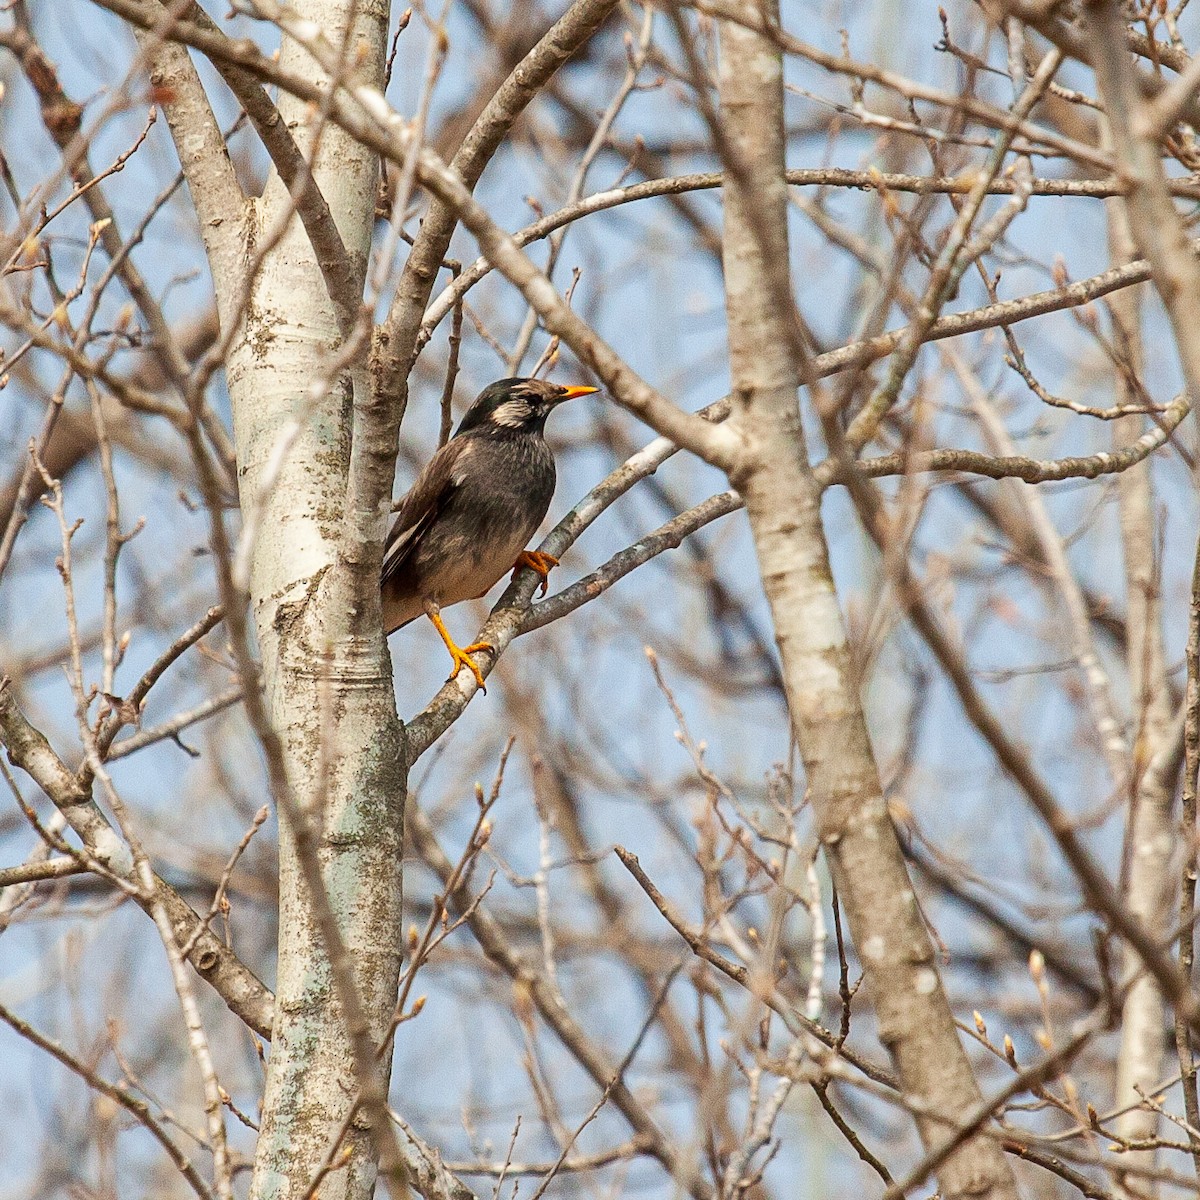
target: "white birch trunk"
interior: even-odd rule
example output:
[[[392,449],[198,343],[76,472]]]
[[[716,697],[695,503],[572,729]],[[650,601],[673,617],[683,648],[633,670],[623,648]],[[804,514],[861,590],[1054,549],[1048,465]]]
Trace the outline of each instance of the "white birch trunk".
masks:
[[[344,373],[319,400],[312,391],[341,342],[335,313],[302,223],[294,216],[278,244],[268,251],[226,372],[233,408],[243,520],[264,506],[249,575],[252,611],[261,650],[270,716],[283,746],[292,793],[307,816],[321,824],[321,866],[326,888],[357,972],[357,982],[376,1037],[381,1039],[394,1004],[401,943],[401,865],[404,764],[387,651],[381,638],[354,635],[362,617],[347,605],[345,587],[318,587],[326,572],[337,569],[350,461],[354,387],[367,387],[366,372]],[[317,922],[297,863],[295,842],[286,819],[281,819],[279,899],[280,923],[275,1020],[251,1194],[256,1199],[303,1196],[356,1095],[353,1058]],[[332,125],[324,126],[314,169],[361,285],[371,244],[378,157]],[[351,10],[355,21],[345,44],[356,71],[364,79],[381,79],[388,13],[381,0],[303,0],[294,7],[340,45]],[[324,1179],[321,1200],[370,1197],[377,1165],[369,1131],[357,1122],[347,1136],[348,1162]],[[273,176],[257,209],[256,235],[269,237],[292,207],[286,188]],[[310,152],[316,115],[306,104],[281,94],[278,108],[302,149]],[[311,58],[285,35],[280,65],[310,75],[319,73]],[[278,467],[281,440],[294,433],[294,443]]]

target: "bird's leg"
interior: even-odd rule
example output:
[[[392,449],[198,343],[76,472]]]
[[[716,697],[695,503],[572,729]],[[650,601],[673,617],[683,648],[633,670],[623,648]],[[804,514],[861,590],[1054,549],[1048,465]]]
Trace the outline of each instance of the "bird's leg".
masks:
[[[470,656],[474,652],[486,650],[494,652],[494,648],[490,643],[484,642],[473,643],[464,648],[458,647],[448,631],[440,615],[439,607],[431,601],[426,601],[425,610],[441,637],[454,662],[454,667],[447,681],[453,680],[464,665],[470,669],[480,690],[486,694],[486,688],[481,670]]]
[[[519,570],[526,567],[536,572],[540,578],[540,594],[545,595],[548,589],[548,576],[551,569],[559,563],[559,559],[545,552],[523,550],[518,556],[514,564],[514,577]]]

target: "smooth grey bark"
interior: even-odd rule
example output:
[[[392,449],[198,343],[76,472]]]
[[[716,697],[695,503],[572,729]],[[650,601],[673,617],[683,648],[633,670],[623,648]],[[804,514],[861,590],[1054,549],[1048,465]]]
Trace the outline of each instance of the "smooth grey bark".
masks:
[[[778,301],[788,265],[782,60],[776,43],[751,28],[763,17],[778,23],[778,10],[743,0],[734,9],[746,23],[721,22],[720,92],[722,125],[732,162],[726,162],[724,260],[734,413],[732,424],[742,442],[731,478],[745,501],[780,652],[786,691],[820,837],[875,1004],[880,1038],[890,1051],[925,1145],[933,1150],[951,1136],[957,1121],[980,1104],[981,1094],[957,1033],[926,930],[881,789],[834,587],[820,513],[820,491],[808,462],[797,397],[801,376],[787,311]],[[942,1163],[938,1175],[943,1196],[1017,1197],[1016,1182],[996,1142],[976,1136]]]

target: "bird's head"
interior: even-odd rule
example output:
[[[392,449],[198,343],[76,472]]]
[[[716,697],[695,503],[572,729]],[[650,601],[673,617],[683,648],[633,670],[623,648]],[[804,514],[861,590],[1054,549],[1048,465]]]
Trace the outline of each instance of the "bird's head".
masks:
[[[482,392],[462,419],[456,434],[486,426],[539,435],[543,432],[547,416],[558,404],[576,397],[597,392],[597,388],[589,386],[563,386],[539,379],[523,378],[509,378],[492,383]]]

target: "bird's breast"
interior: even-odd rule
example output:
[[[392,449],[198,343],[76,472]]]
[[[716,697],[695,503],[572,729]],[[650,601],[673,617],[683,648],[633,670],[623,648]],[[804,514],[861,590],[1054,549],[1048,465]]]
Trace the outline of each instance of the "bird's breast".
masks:
[[[555,469],[550,449],[540,437],[522,436],[494,441],[481,438],[460,461],[461,474],[452,497],[433,528],[422,541],[420,556],[429,567],[436,559],[435,599],[443,606],[484,595],[511,568],[518,554],[525,548],[546,515],[555,487]]]

